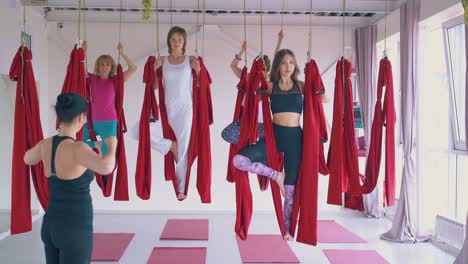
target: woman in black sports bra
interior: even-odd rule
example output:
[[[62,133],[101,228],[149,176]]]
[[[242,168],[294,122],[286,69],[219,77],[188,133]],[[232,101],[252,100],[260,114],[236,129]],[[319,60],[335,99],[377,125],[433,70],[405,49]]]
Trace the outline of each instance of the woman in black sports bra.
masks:
[[[115,165],[115,153],[117,141],[115,136],[108,137],[105,142],[109,148],[108,153],[103,157],[97,154],[85,143],[76,141],[75,136],[81,129],[86,121],[87,102],[81,95],[74,93],[66,93],[58,96],[55,109],[60,122],[60,127],[57,135],[42,140],[24,154],[24,160],[27,165],[31,166],[43,161],[45,172],[48,177],[50,199],[43,220],[41,230],[41,236],[44,246],[47,264],[55,263],[78,264],[90,263],[92,253],[93,231],[93,209],[89,186],[94,177],[94,172],[104,175],[110,173]]]
[[[258,141],[257,144],[251,145],[241,150],[233,159],[234,166],[239,169],[264,176],[276,181],[282,193],[285,197],[283,209],[284,209],[284,219],[286,230],[285,240],[292,240],[290,233],[291,216],[293,208],[295,187],[299,173],[302,156],[302,148],[303,138],[302,129],[300,125],[300,119],[303,108],[303,91],[304,83],[298,80],[299,71],[294,53],[287,49],[282,49],[275,56],[270,74],[270,82],[268,82],[268,92],[270,95],[274,133],[278,151],[284,153],[284,171],[276,171],[264,164],[267,164],[265,139]]]

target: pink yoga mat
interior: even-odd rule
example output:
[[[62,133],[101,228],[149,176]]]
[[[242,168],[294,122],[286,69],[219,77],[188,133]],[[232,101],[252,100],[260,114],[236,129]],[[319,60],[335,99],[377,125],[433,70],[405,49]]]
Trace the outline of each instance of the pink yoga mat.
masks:
[[[323,250],[323,251],[331,263],[332,264],[391,264],[383,258],[379,253],[374,250]]]
[[[279,235],[249,235],[247,240],[242,240],[236,236],[242,262],[245,263],[300,263],[300,262],[285,240]]]
[[[161,240],[208,240],[209,235],[208,228],[208,219],[168,219],[166,224],[160,237]]]
[[[94,233],[93,242],[93,248],[92,261],[119,261],[135,234],[131,233]]]
[[[205,264],[206,260],[207,248],[205,247],[155,247],[153,250],[151,255],[148,260],[147,264],[201,264]]]
[[[318,242],[321,243],[367,243],[367,241],[363,239],[351,232],[347,229],[337,223],[333,220],[319,220],[317,225],[318,233]]]

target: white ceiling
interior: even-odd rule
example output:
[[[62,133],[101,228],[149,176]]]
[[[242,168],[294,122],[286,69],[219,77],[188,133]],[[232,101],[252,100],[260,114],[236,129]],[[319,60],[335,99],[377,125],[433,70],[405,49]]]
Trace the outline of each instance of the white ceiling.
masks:
[[[205,0],[205,9],[214,11],[227,10],[228,14],[207,14],[205,24],[229,24],[243,24],[242,14],[232,14],[228,11],[242,11],[244,7],[244,0]],[[346,0],[346,12],[377,13],[371,17],[346,17],[347,25],[355,27],[372,24],[383,16],[385,9],[385,0]],[[77,21],[77,11],[65,9],[70,8],[76,8],[79,0],[24,0],[49,7],[46,17],[49,21],[68,22]],[[86,19],[90,22],[118,22],[120,17],[118,10],[120,6],[120,0],[80,0],[86,3],[86,8],[109,8],[109,10],[90,10],[86,12]],[[181,10],[192,10],[197,9],[198,1],[202,10],[203,0],[172,0],[172,9],[177,11],[171,16],[175,24],[193,24],[196,20],[196,14],[190,13],[182,13]],[[143,7],[142,0],[122,0],[122,6],[125,11],[121,14],[123,21],[130,23],[142,23],[142,11]],[[313,0],[313,12],[343,12],[343,0]],[[311,0],[284,0],[284,12],[302,12],[309,11]],[[308,15],[284,14],[284,25],[308,25],[309,21]],[[313,25],[334,26],[340,26],[342,22],[341,16],[329,17],[314,16]],[[282,10],[283,0],[262,0],[264,12]],[[281,15],[274,14],[264,14],[264,24],[281,24]],[[245,0],[247,10],[255,11],[260,10],[260,0]],[[387,0],[387,11],[390,12],[398,8],[404,0]],[[159,9],[166,10],[171,10],[171,0],[159,0]],[[259,24],[259,15],[252,14],[248,16],[247,24]],[[170,16],[168,12],[162,12],[160,16],[160,23],[170,23]],[[152,8],[156,8],[156,0],[153,0]]]

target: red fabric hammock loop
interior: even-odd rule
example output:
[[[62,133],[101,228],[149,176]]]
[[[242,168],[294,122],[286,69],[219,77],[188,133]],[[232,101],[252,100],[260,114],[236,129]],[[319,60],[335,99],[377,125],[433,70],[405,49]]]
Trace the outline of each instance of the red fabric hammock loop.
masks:
[[[342,192],[349,192],[354,196],[358,196],[362,194],[359,179],[359,172],[357,150],[355,142],[353,105],[352,86],[350,78],[352,67],[351,63],[347,60],[343,58],[337,63],[336,70],[333,121],[329,154],[329,161],[330,175],[329,182],[327,203],[338,205],[342,205]],[[344,71],[344,84],[343,81],[343,69]]]
[[[115,104],[117,115],[117,138],[118,140],[116,152],[116,164],[113,172],[107,175],[107,181],[104,185],[103,175],[96,173],[96,180],[105,197],[111,196],[114,175],[117,168],[116,182],[115,187],[114,200],[119,201],[129,201],[128,186],[128,170],[126,160],[125,147],[124,134],[126,131],[126,122],[123,108],[124,94],[124,73],[120,63],[117,67],[117,74],[113,79],[116,98],[115,99]],[[87,123],[88,125],[93,122],[92,121]],[[91,108],[91,104],[89,104],[89,108]]]
[[[256,130],[258,119],[258,101],[262,99],[262,105],[265,134],[265,138],[267,149],[267,162],[269,166],[276,170],[282,170],[283,162],[283,155],[280,155],[277,151],[269,105],[268,94],[264,93],[260,95],[256,95],[256,90],[267,89],[268,85],[265,80],[263,73],[263,63],[261,59],[256,59],[251,67],[250,78],[249,82],[246,88],[246,96],[239,140],[235,152],[236,153],[251,143],[255,143],[257,139]],[[241,171],[236,169],[236,173],[234,177],[236,189],[236,218],[235,231],[241,239],[247,239],[253,208],[253,201],[247,172]],[[285,232],[280,192],[276,182],[272,186],[272,194],[277,218],[281,232],[284,236]],[[262,190],[266,189],[268,182],[266,178],[259,176],[259,182]]]
[[[150,56],[147,60],[144,70],[143,81],[145,84],[145,94],[140,117],[139,131],[138,154],[135,176],[136,190],[137,196],[144,200],[150,199],[151,189],[151,177],[152,173],[151,154],[150,132],[150,128],[149,124],[151,115],[157,120],[159,120],[159,115],[157,102],[155,96],[155,75],[154,64],[156,59],[154,56]]]
[[[383,126],[386,126],[385,163],[385,180],[384,189],[386,205],[390,206],[394,204],[395,194],[395,126],[396,118],[394,102],[394,96],[392,70],[391,64],[387,57],[380,60],[379,68],[379,72],[377,88],[377,100],[374,111],[374,116],[372,124],[371,137],[368,159],[366,164],[365,179],[362,189],[364,194],[371,193],[375,188],[377,184],[379,175],[382,152],[382,146]],[[382,98],[384,85],[385,89],[383,108],[382,107]]]
[[[296,188],[295,200],[292,219],[291,230],[293,236],[298,221],[298,230],[297,241],[306,244],[313,245],[317,245],[317,219],[318,197],[318,175],[320,169],[328,169],[324,163],[323,145],[320,139],[327,138],[326,131],[324,114],[320,92],[324,90],[324,88],[318,67],[315,61],[311,60],[306,64],[305,71],[304,98],[304,107],[303,126],[304,136],[302,158],[301,169]]]
[[[89,95],[87,87],[85,59],[85,52],[83,48],[79,48],[75,45],[71,52],[66,74],[61,93],[65,93],[72,92],[77,93],[81,95],[89,101]],[[77,133],[77,140],[82,140],[83,128]],[[88,127],[90,127],[90,131],[94,132],[92,126],[92,122],[88,122]],[[93,119],[89,119],[89,113],[92,111],[88,109],[88,121]],[[57,119],[56,126],[58,128],[59,124],[59,120]]]
[[[14,81],[17,81],[16,90],[15,113],[13,146],[12,161],[12,185],[11,208],[11,234],[15,234],[32,231],[30,183],[30,175],[32,176],[34,187],[40,203],[43,209],[46,210],[49,202],[49,188],[42,161],[34,166],[30,167],[25,164],[23,158],[26,151],[36,145],[39,141],[43,139],[36,83],[32,66],[32,54],[27,47],[20,47],[17,52],[12,62],[9,73],[9,78]],[[23,49],[23,58],[20,54]],[[23,80],[23,89],[20,81]]]
[[[237,85],[238,90],[233,119],[233,122],[239,122],[239,118],[241,117],[242,111],[242,102],[246,94],[248,85],[247,80],[247,67],[244,67],[241,73],[240,81]],[[232,162],[233,158],[237,153],[236,150],[236,144],[230,144],[228,160],[227,169],[227,174],[226,178],[228,182],[235,182],[236,170]]]
[[[330,180],[328,198],[328,203],[341,205],[341,192],[346,192],[351,201],[349,205],[356,209],[362,209],[362,194],[371,193],[375,188],[378,181],[382,152],[382,146],[383,126],[386,126],[386,148],[385,152],[386,160],[384,193],[386,205],[394,205],[395,193],[395,128],[396,116],[395,111],[392,70],[390,62],[386,56],[380,61],[377,94],[378,92],[371,132],[371,139],[363,186],[360,185],[360,176],[357,163],[357,151],[354,139],[354,122],[352,104],[352,95],[351,82],[349,78],[352,66],[350,62],[345,60],[345,84],[344,88],[342,82],[341,60],[337,65],[337,69],[334,114],[332,133],[332,141],[330,145]],[[382,101],[383,89],[384,85],[386,87],[383,106]],[[344,111],[340,111],[342,104],[344,105]]]

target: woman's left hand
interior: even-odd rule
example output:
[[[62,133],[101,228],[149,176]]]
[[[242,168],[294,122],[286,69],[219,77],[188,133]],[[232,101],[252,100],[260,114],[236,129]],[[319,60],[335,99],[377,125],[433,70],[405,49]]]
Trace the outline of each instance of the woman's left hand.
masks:
[[[124,52],[123,46],[120,41],[119,43],[118,41],[118,45],[117,48],[120,54],[123,54]]]
[[[321,94],[322,103],[328,103],[330,101],[329,97],[325,94]]]
[[[197,58],[193,58],[190,63],[193,70],[194,69],[198,75],[198,72],[199,74],[201,68],[200,67],[200,63],[198,59]]]

